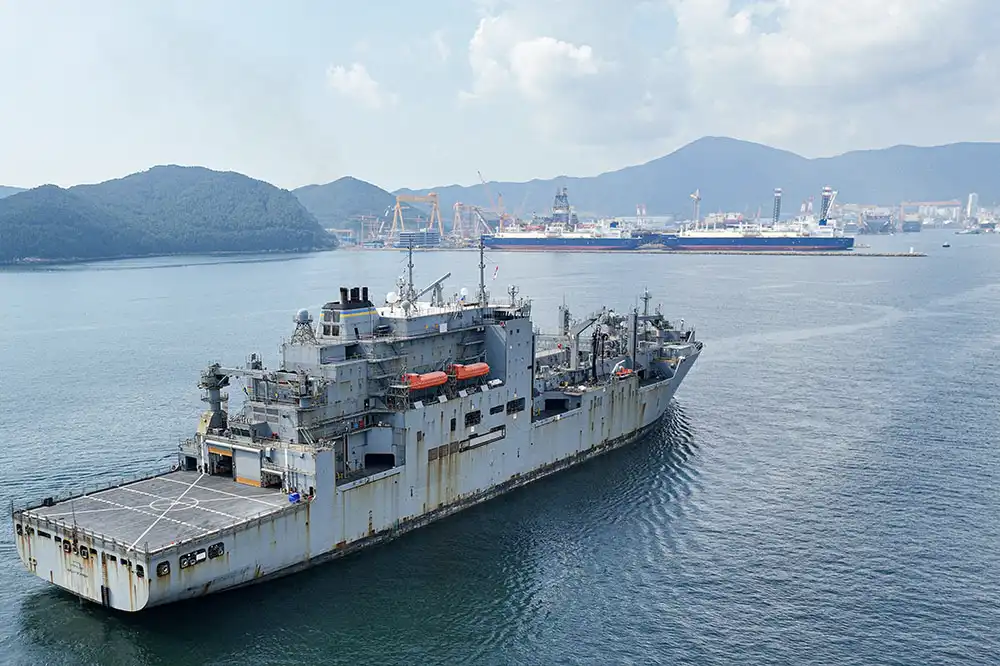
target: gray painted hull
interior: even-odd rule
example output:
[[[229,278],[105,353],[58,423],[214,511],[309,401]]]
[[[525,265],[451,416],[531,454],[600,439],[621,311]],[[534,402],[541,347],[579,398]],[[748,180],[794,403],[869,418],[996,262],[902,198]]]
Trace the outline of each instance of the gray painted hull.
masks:
[[[559,333],[544,336],[533,329],[529,301],[518,300],[512,287],[508,303],[490,302],[483,281],[476,302],[444,301],[440,280],[418,293],[411,282],[379,308],[370,301],[367,287],[341,288],[341,300],[324,304],[317,328],[307,310],[295,314],[296,332],[282,346],[281,367],[271,371],[253,354],[242,369],[209,365],[199,383],[208,406],[193,437],[181,443],[172,472],[12,511],[18,554],[27,569],[40,578],[105,607],[130,612],[249,585],[292,573],[385,541],[636,440],[656,425],[703,348],[691,328],[673,326],[659,311],[649,312],[650,294],[643,293],[644,307],[624,315],[605,308],[576,321],[562,305]],[[229,414],[227,388],[232,377],[242,379],[247,399],[235,414]],[[416,300],[431,290],[431,302]]]
[[[102,599],[100,575],[78,571],[60,580],[43,573],[60,570],[60,552],[40,542],[36,533],[18,535],[18,551],[28,570],[83,598],[122,610],[133,611],[244,587],[292,574],[390,540],[421,527],[638,440],[656,427],[698,354],[683,360],[674,377],[642,388],[634,378],[595,389],[580,409],[529,424],[523,431],[509,431],[507,437],[488,445],[428,462],[425,451],[415,451],[409,464],[359,482],[321,489],[314,501],[292,506],[241,525],[144,554],[136,553],[130,572],[142,562],[148,583],[130,573],[125,581],[108,580],[106,565],[104,582],[113,593],[111,599]],[[165,579],[152,575],[158,563],[204,549],[217,542],[225,543],[225,555]],[[490,469],[498,458],[517,461],[476,486],[478,470]],[[409,481],[422,484],[424,490],[409,501],[409,492],[397,492]],[[79,538],[103,554],[108,545],[80,533]],[[373,507],[384,509],[380,518],[373,516]],[[20,516],[25,525],[31,523],[31,515]],[[424,409],[413,417],[428,419]],[[478,456],[480,460],[460,460],[465,456]],[[59,529],[38,523],[58,535]],[[314,544],[326,542],[327,548],[316,548]]]
[[[205,588],[184,590],[179,594],[150,599],[148,607],[204,596],[208,594],[239,589],[303,571],[357,552],[395,539],[407,533],[527,485],[535,481],[565,470],[636,442],[653,431],[662,420],[674,395],[696,359],[695,354],[683,363],[674,378],[665,382],[657,397],[664,407],[651,415],[653,419],[630,431],[600,442],[549,463],[517,475],[513,478],[472,493],[444,506],[404,520],[395,521],[390,525],[325,552],[282,568],[258,575],[249,580],[224,586],[211,584]]]

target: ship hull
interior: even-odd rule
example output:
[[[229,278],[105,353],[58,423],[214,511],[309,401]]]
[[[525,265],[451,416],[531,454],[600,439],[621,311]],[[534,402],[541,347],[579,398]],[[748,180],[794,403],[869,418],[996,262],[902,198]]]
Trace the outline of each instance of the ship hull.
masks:
[[[645,241],[640,238],[525,238],[485,236],[483,242],[486,248],[491,250],[516,251],[569,252],[631,250],[638,249]]]
[[[81,597],[107,607],[130,612],[238,588],[288,575],[384,542],[475,505],[638,440],[656,427],[669,407],[670,401],[699,355],[700,350],[680,360],[671,378],[644,385],[635,377],[614,381],[584,393],[580,407],[533,422],[526,412],[508,418],[501,437],[481,445],[435,437],[408,446],[406,464],[348,483],[337,483],[333,474],[333,452],[316,453],[317,480],[322,480],[314,498],[244,524],[174,544],[155,552],[137,553],[122,579],[109,579],[109,567],[104,561],[106,544],[79,534],[81,543],[100,550],[100,566],[96,556],[91,557],[92,568],[78,566],[79,559],[53,546],[50,534],[41,540],[32,526],[30,511],[14,516],[25,532],[18,534],[17,548],[23,564],[39,577]],[[458,414],[481,405],[471,396],[413,411],[413,428],[426,428],[456,410]],[[221,555],[185,569],[176,567],[179,559],[215,546],[223,546]],[[174,571],[159,577],[160,566],[173,562]],[[35,522],[34,528],[55,531],[51,526]],[[141,563],[145,576],[132,574]]]
[[[691,236],[668,234],[661,237],[661,243],[668,249],[678,251],[739,251],[743,252],[758,251],[806,252],[815,251],[842,251],[851,250],[854,246],[854,237],[782,236],[770,237],[762,236],[733,236],[729,237],[699,236]]]

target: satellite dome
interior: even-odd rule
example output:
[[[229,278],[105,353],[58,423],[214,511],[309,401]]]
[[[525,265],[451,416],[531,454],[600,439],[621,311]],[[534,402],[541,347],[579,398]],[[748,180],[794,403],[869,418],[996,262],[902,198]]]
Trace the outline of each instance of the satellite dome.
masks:
[[[399,299],[398,294],[394,291],[389,291],[386,296],[386,302],[390,304],[396,303]]]
[[[310,323],[311,319],[310,315],[307,309],[303,308],[298,311],[295,318],[296,323]]]

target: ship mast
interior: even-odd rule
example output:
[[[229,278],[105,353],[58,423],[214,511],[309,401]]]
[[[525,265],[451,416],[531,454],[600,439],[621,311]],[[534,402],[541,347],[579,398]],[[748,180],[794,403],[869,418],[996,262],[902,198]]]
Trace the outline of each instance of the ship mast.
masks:
[[[480,235],[479,245],[480,257],[479,270],[480,274],[478,300],[480,306],[486,306],[488,303],[488,294],[486,289],[485,274],[485,256],[484,258],[485,246],[482,238]]]
[[[408,246],[408,278],[406,300],[412,302],[414,298],[415,290],[413,279],[413,270],[414,266],[413,261],[413,244],[411,240]]]

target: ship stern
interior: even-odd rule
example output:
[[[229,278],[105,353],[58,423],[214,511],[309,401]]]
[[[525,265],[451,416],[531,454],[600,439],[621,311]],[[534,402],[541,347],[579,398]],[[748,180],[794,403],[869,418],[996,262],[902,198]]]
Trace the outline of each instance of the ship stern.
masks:
[[[114,551],[92,535],[63,529],[58,525],[39,519],[28,510],[12,512],[17,552],[22,563],[27,570],[41,579],[81,598],[107,607],[132,613],[143,609],[149,601],[148,564],[140,553],[123,553]]]

